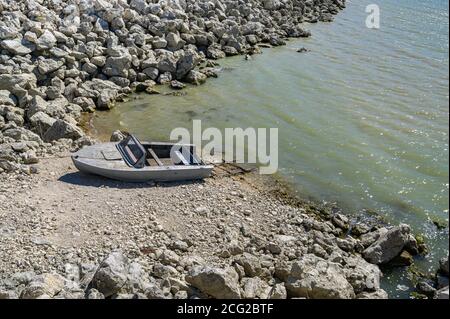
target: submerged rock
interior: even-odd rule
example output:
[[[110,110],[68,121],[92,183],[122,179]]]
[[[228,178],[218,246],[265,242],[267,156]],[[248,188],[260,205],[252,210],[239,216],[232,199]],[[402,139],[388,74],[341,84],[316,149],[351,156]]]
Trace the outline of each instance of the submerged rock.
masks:
[[[436,292],[435,299],[449,299],[449,288],[448,286],[446,287],[441,289]]]
[[[200,85],[206,82],[207,78],[207,77],[205,74],[198,71],[195,71],[193,70],[189,72],[186,78],[186,81],[189,83],[197,85]]]
[[[383,234],[372,244],[368,248],[363,251],[363,257],[371,263],[376,264],[384,264],[389,262],[401,253],[410,240],[410,226],[403,224],[397,227],[394,227]]]

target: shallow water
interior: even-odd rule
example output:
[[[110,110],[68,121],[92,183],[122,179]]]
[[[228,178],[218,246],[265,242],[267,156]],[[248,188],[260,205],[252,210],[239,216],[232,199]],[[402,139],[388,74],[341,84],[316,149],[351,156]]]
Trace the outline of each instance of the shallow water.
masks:
[[[433,270],[437,264],[437,259],[448,253],[448,229],[439,232],[430,220],[436,219],[448,221],[449,197],[449,153],[448,149],[449,117],[448,2],[443,0],[423,0],[375,1],[381,7],[381,30],[370,30],[365,27],[365,7],[374,1],[348,1],[347,8],[330,24],[307,25],[314,35],[310,38],[292,41],[285,47],[270,49],[248,61],[240,57],[221,60],[220,64],[225,67],[219,78],[211,80],[201,87],[188,87],[186,96],[178,97],[156,96],[137,96],[135,100],[122,104],[110,112],[96,114],[94,126],[100,135],[108,135],[115,129],[127,129],[146,139],[168,140],[170,131],[176,127],[191,127],[193,119],[202,119],[204,127],[279,127],[280,173],[293,184],[300,195],[326,201],[335,201],[351,213],[367,209],[376,210],[392,223],[405,222],[411,224],[416,233],[424,233],[433,253],[417,262],[422,269]],[[383,284],[392,297],[406,297],[408,292],[397,288],[397,284],[410,285],[405,272],[397,270],[387,275]],[[296,49],[304,46],[312,52],[298,54]]]

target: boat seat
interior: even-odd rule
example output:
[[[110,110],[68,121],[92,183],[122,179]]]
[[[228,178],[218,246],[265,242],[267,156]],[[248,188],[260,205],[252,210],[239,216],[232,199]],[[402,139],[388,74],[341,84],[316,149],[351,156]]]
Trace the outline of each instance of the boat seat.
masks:
[[[175,159],[175,163],[182,163],[184,165],[190,165],[189,161],[186,159],[180,151],[175,151],[174,154]]]
[[[164,166],[164,165],[157,155],[156,154],[153,149],[149,148],[147,150],[150,156],[154,159],[158,166]],[[149,162],[150,161],[147,161],[150,166],[151,166]]]

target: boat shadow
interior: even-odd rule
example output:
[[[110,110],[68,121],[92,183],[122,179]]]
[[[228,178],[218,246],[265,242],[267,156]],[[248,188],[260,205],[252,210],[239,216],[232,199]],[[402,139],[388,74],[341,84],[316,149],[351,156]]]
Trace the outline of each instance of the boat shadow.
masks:
[[[69,184],[78,186],[97,187],[104,187],[120,189],[133,189],[142,188],[165,187],[172,187],[186,185],[196,185],[206,183],[202,180],[185,181],[169,182],[126,182],[118,181],[110,179],[100,176],[88,174],[80,172],[74,172],[72,173],[68,173],[60,177],[58,181]]]

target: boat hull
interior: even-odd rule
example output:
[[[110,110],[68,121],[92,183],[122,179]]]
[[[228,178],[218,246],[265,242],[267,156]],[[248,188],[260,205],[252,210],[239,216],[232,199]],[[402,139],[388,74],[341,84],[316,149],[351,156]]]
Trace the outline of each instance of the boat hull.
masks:
[[[105,143],[86,147],[77,153],[73,154],[72,159],[75,166],[79,171],[90,174],[99,175],[111,179],[128,182],[149,182],[147,181],[164,182],[182,181],[193,180],[198,180],[206,178],[210,176],[213,170],[213,165],[192,165],[154,166],[146,167],[139,169],[127,166],[123,159],[107,160],[103,157],[103,152],[111,153],[115,151],[115,143]]]

